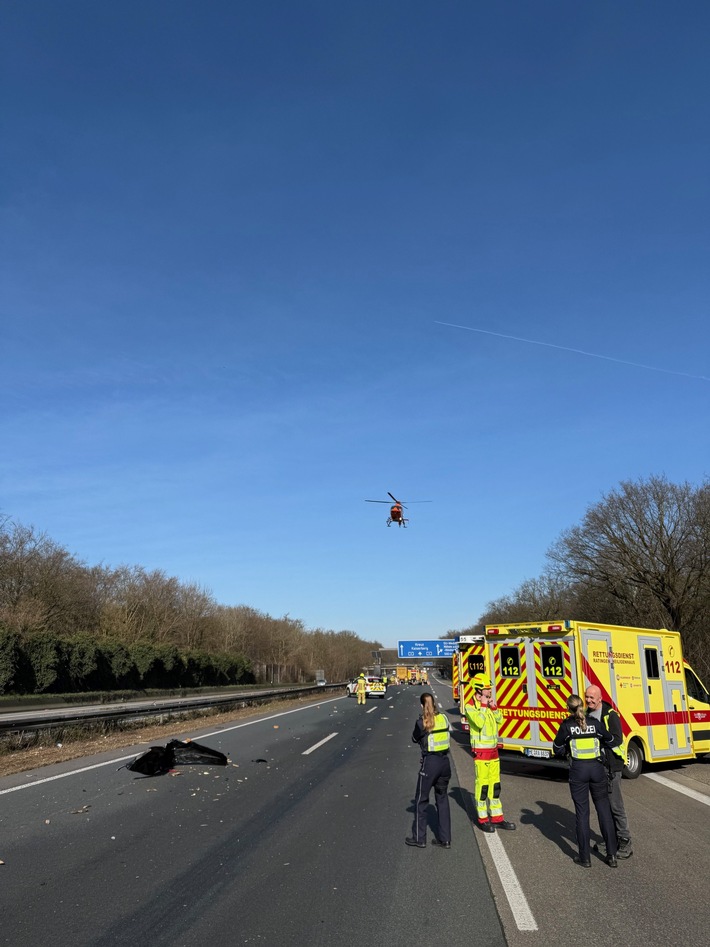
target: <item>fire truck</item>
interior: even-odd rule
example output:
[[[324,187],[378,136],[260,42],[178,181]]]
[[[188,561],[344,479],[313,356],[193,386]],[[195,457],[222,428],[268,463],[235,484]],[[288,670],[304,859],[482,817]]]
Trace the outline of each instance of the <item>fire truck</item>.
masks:
[[[681,637],[679,632],[566,621],[490,625],[485,627],[485,662],[491,676],[495,699],[505,718],[499,732],[501,749],[518,751],[530,757],[547,758],[552,755],[552,743],[562,720],[567,717],[566,700],[575,693],[583,697],[587,686],[596,684],[604,697],[620,714],[627,758],[624,776],[636,779],[645,760],[651,763],[693,758],[710,752],[710,695],[683,656]]]
[[[459,696],[458,692],[459,690],[459,658],[458,651],[452,655],[452,666],[451,671],[453,700],[458,702]]]
[[[455,656],[458,666],[458,693],[457,697],[461,716],[461,727],[468,732],[469,726],[465,711],[465,704],[473,703],[473,691],[472,680],[475,674],[486,672],[485,640],[484,636],[461,635],[459,639],[458,652]]]

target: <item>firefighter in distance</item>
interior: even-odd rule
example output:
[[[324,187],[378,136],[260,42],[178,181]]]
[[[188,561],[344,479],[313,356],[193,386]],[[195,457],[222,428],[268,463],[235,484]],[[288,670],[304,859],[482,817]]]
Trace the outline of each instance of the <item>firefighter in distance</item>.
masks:
[[[492,697],[492,685],[490,679],[484,674],[480,673],[473,676],[474,702],[465,705],[465,711],[469,724],[469,734],[475,769],[475,792],[478,823],[483,831],[493,833],[497,829],[514,830],[517,824],[504,819],[501,799],[500,762],[498,751],[498,738],[499,730],[504,718]]]
[[[366,693],[367,683],[364,674],[360,672],[356,685],[357,704],[365,705],[366,701]]]

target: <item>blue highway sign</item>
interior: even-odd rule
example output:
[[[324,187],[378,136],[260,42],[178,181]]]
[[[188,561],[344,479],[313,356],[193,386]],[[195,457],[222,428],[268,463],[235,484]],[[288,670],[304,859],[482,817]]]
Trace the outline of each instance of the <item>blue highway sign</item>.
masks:
[[[398,641],[398,656],[401,658],[447,658],[452,656],[458,651],[458,638],[454,639],[445,639],[418,641]]]

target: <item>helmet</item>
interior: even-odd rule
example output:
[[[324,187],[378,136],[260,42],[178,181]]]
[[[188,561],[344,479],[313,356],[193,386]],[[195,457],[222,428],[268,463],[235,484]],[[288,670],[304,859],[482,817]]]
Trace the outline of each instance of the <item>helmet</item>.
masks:
[[[475,689],[490,688],[492,685],[490,679],[486,675],[482,673],[478,673],[473,677],[472,682]]]

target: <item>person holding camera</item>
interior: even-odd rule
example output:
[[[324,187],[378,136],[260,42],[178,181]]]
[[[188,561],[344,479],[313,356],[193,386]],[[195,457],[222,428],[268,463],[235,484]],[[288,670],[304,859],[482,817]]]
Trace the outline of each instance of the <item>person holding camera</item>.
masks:
[[[475,792],[478,823],[482,830],[489,833],[494,833],[496,829],[514,830],[517,824],[504,820],[501,798],[500,763],[498,751],[498,738],[499,728],[504,719],[492,696],[492,685],[490,680],[485,674],[479,673],[473,677],[472,682],[474,689],[474,703],[465,705],[465,711],[469,726],[469,734],[475,769]]]

